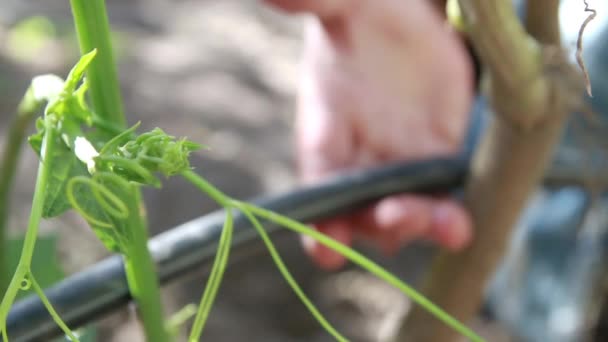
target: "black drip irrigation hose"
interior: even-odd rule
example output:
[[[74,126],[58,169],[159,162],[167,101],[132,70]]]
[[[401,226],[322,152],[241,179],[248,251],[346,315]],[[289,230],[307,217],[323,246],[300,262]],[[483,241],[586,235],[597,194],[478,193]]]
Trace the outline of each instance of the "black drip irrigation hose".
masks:
[[[328,217],[363,206],[388,195],[407,192],[427,193],[452,191],[461,188],[465,181],[469,161],[465,158],[448,158],[388,165],[377,169],[354,173],[330,180],[322,184],[271,197],[252,201],[256,204],[303,222],[309,222]],[[68,277],[45,291],[50,301],[67,325],[73,328],[81,326],[125,305],[131,300],[120,256],[116,255],[105,259],[80,272]],[[223,211],[220,210],[191,221],[160,234],[150,240],[149,247],[156,262],[161,283],[166,284],[203,265],[212,263],[224,218]],[[12,341],[36,341],[47,340],[62,334],[47,312],[39,298],[34,294],[14,304],[7,319],[7,329]],[[233,247],[238,254],[254,247],[257,240],[256,232],[242,216],[236,215],[234,223],[234,236]],[[570,172],[563,168],[548,175],[545,183],[553,186],[574,185],[584,184],[575,168]],[[267,223],[266,227],[271,235],[283,230],[274,225]]]

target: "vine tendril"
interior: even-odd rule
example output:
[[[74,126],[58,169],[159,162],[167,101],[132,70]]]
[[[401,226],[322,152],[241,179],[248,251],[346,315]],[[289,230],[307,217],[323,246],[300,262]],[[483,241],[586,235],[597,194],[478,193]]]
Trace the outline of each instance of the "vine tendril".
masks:
[[[76,211],[90,224],[98,227],[107,228],[111,228],[115,225],[111,222],[103,221],[102,218],[95,217],[89,212],[90,208],[83,208],[76,197],[76,192],[75,187],[79,184],[89,186],[93,197],[106,214],[116,219],[123,220],[129,217],[129,211],[127,205],[122,199],[109,189],[110,188],[103,183],[116,182],[115,185],[128,187],[129,185],[122,177],[108,172],[100,172],[94,174],[91,178],[83,176],[72,177],[67,184],[66,194],[69,202]]]
[[[583,74],[586,88],[589,97],[592,97],[592,93],[591,84],[588,71],[584,62],[583,55],[583,36],[586,26],[597,16],[597,11],[589,6],[587,0],[583,0],[584,6],[585,4],[584,12],[589,14],[588,15],[581,25],[579,29],[576,46],[576,55],[575,53],[576,60]]]
[[[76,335],[71,330],[60,317],[46,296],[43,290],[34,277],[30,272],[27,276],[30,278],[32,287],[39,297],[47,310],[55,322],[61,329],[69,340],[73,342],[78,342],[80,341]]]
[[[123,170],[130,174],[131,181],[132,180],[158,187],[160,184],[159,180],[147,169],[143,166],[136,160],[128,159],[124,157],[114,156],[106,156],[102,155],[96,158],[96,162],[107,163],[111,163],[114,170],[117,174],[120,170]]]

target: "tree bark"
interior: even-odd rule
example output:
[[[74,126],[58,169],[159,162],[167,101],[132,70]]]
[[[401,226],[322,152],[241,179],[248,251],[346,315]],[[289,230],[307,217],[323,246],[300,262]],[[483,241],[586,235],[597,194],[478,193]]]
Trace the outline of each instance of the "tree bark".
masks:
[[[440,251],[422,289],[427,297],[463,323],[467,323],[478,313],[486,286],[503,254],[510,239],[511,232],[530,196],[536,189],[553,155],[554,149],[560,139],[574,97],[580,98],[584,88],[578,80],[572,86],[572,75],[579,75],[561,52],[557,13],[559,0],[528,1],[528,19],[526,23],[528,34],[517,18],[510,0],[459,0],[468,34],[485,67],[489,81],[489,94],[496,115],[476,150],[465,192],[465,204],[472,216],[475,229],[475,239],[465,251],[456,254]],[[459,340],[458,334],[431,316],[423,308],[415,307],[402,325],[396,341],[446,342]],[[547,72],[548,61],[558,64],[563,73]]]

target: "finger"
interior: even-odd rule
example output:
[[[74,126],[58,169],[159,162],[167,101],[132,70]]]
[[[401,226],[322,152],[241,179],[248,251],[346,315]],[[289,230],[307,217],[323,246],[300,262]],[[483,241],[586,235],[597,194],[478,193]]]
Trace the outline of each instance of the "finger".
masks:
[[[376,242],[383,251],[390,254],[394,253],[402,246],[413,240],[425,236],[429,233],[433,210],[433,200],[427,197],[412,195],[400,195],[386,198],[380,201],[372,207],[362,212],[357,223],[352,223],[360,227],[357,231],[363,236]]]
[[[315,240],[308,236],[302,236],[302,241],[304,249],[313,260],[316,263],[322,268],[329,270],[334,270],[343,266],[346,262],[345,257],[338,253],[319,243]],[[315,225],[318,230],[337,241],[348,246],[352,245],[352,232],[350,228],[348,220],[339,218],[326,221]]]
[[[468,212],[460,205],[452,200],[446,199],[441,199],[436,201],[433,211],[431,225],[428,237],[433,241],[448,249],[455,251],[459,250],[467,246],[470,242],[472,238],[472,221]]]
[[[306,183],[312,183],[320,180],[348,167],[351,163],[354,153],[354,145],[352,133],[350,126],[343,113],[329,111],[324,104],[325,99],[314,94],[320,90],[313,89],[311,94],[301,94],[300,104],[296,121],[296,144],[298,164],[298,169],[301,179]]]

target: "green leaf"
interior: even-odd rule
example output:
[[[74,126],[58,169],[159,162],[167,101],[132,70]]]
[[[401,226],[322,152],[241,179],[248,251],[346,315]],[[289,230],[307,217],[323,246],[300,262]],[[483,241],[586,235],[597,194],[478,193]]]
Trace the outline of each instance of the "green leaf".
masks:
[[[43,118],[39,117],[36,121],[35,125],[37,130],[38,131],[34,134],[28,137],[28,141],[30,145],[35,152],[40,157],[42,145],[43,138],[45,131]]]
[[[68,185],[68,200],[87,222],[98,238],[107,249],[112,252],[126,254],[131,240],[131,236],[127,222],[127,218],[132,213],[128,212],[122,217],[116,216],[118,205],[112,203],[105,194],[106,191],[116,195],[117,199],[126,203],[129,199],[131,187],[129,186],[121,188],[119,186],[93,179],[90,176],[73,178]],[[99,190],[102,186],[106,190]],[[98,190],[94,193],[94,187]]]
[[[90,225],[90,226],[94,233],[107,250],[113,253],[126,254],[128,247],[115,228],[102,227],[94,225]]]
[[[75,66],[71,70],[63,84],[62,92],[53,98],[47,98],[49,102],[45,110],[45,115],[52,114],[56,114],[61,122],[65,120],[85,123],[91,127],[93,119],[92,113],[86,104],[85,97],[88,86],[85,81],[80,87],[76,88],[82,79],[87,68],[89,66],[96,54],[96,49],[82,56]],[[48,83],[54,86],[51,90],[56,92],[55,86],[57,85],[57,79],[53,82],[49,81],[43,84],[49,89]]]
[[[49,218],[59,216],[72,207],[66,196],[66,189],[68,181],[75,176],[85,176],[89,174],[85,164],[79,161],[74,154],[64,143],[56,144],[56,148],[50,161],[51,165],[50,170],[50,175],[45,194],[43,209],[43,218]],[[82,200],[81,196],[78,196],[78,200]]]
[[[64,91],[71,94],[76,90],[77,85],[83,77],[88,67],[95,57],[97,53],[97,49],[93,49],[92,51],[82,56],[75,66],[71,70],[66,79]]]
[[[114,153],[120,146],[126,143],[132,139],[136,129],[140,126],[140,122],[138,122],[128,129],[122,132],[116,136],[106,143],[100,151],[100,154],[110,153]]]

